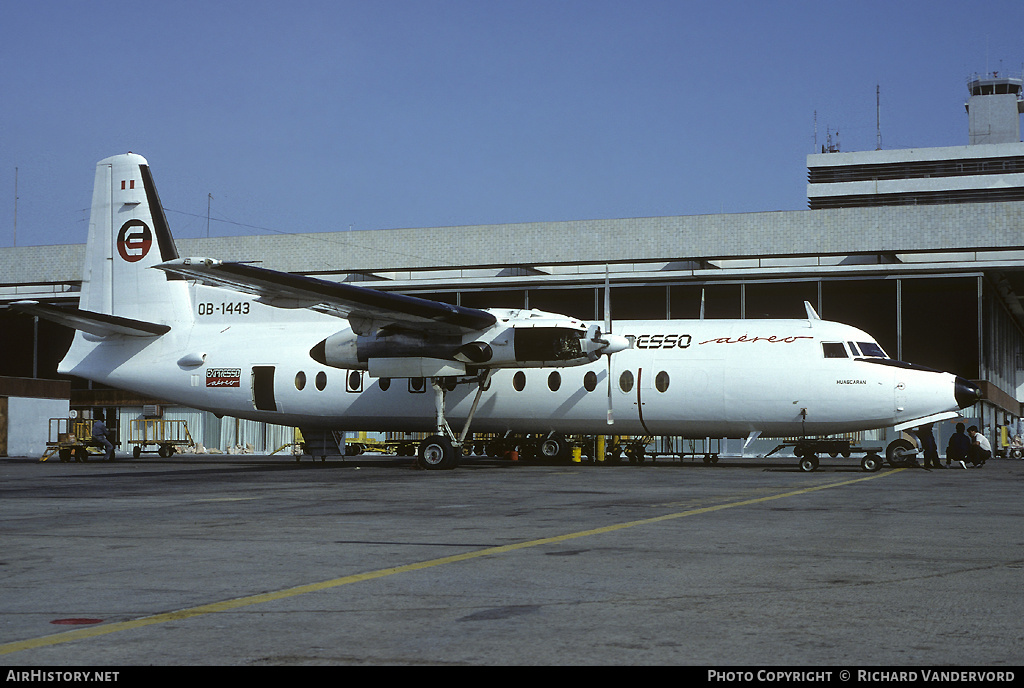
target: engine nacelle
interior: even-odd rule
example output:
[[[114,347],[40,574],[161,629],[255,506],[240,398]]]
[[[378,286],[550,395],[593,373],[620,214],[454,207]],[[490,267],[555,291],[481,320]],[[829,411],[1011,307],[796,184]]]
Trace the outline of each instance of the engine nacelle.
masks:
[[[311,357],[323,365],[346,369],[372,369],[370,362],[374,360],[420,359],[438,361],[451,361],[468,369],[538,367],[562,367],[588,364],[603,354],[616,352],[629,347],[629,341],[622,336],[602,335],[599,327],[565,316],[538,311],[502,310],[493,312],[499,320],[487,330],[463,335],[445,335],[386,327],[368,335],[358,335],[350,329],[342,330],[319,343],[310,350]]]
[[[368,369],[368,362],[373,359],[427,358],[449,360],[455,360],[455,354],[463,342],[461,337],[432,336],[403,330],[393,331],[382,329],[369,336],[358,335],[349,328],[330,336],[313,347],[310,352],[312,358],[323,365],[346,369]]]

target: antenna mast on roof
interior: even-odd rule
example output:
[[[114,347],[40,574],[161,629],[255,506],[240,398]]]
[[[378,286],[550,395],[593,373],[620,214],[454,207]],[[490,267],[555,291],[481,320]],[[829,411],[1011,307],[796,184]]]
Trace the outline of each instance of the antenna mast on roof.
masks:
[[[882,150],[882,142],[880,126],[880,85],[876,83],[876,150]]]

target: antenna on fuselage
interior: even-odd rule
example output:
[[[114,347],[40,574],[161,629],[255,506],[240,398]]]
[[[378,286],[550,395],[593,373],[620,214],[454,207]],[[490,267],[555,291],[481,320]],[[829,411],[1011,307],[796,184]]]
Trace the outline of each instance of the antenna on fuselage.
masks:
[[[705,318],[705,290],[702,288],[700,306],[699,319],[702,320]]]
[[[814,308],[808,301],[804,301],[804,304],[809,324],[813,324],[813,321],[821,319]]]

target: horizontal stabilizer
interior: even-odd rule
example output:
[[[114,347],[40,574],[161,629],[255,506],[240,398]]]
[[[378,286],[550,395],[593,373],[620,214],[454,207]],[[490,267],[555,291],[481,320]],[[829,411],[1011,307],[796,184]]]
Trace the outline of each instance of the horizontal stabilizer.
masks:
[[[357,286],[271,270],[244,263],[231,263],[205,258],[184,258],[155,265],[158,269],[212,286],[222,287],[257,296],[262,303],[283,308],[304,308],[348,319],[357,334],[368,334],[385,327],[405,327],[434,332],[463,333],[486,329],[496,322],[495,316],[486,311]]]
[[[155,337],[164,334],[170,330],[170,326],[78,309],[66,309],[31,301],[21,301],[11,304],[10,308],[15,311],[32,315],[98,336],[106,336],[117,335],[133,337]]]

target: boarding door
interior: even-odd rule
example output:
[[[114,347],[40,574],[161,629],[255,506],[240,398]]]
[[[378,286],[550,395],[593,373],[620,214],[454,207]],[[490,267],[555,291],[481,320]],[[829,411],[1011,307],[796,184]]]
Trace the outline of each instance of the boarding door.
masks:
[[[278,411],[275,397],[274,382],[275,366],[253,366],[252,371],[252,393],[254,409],[262,411]]]

